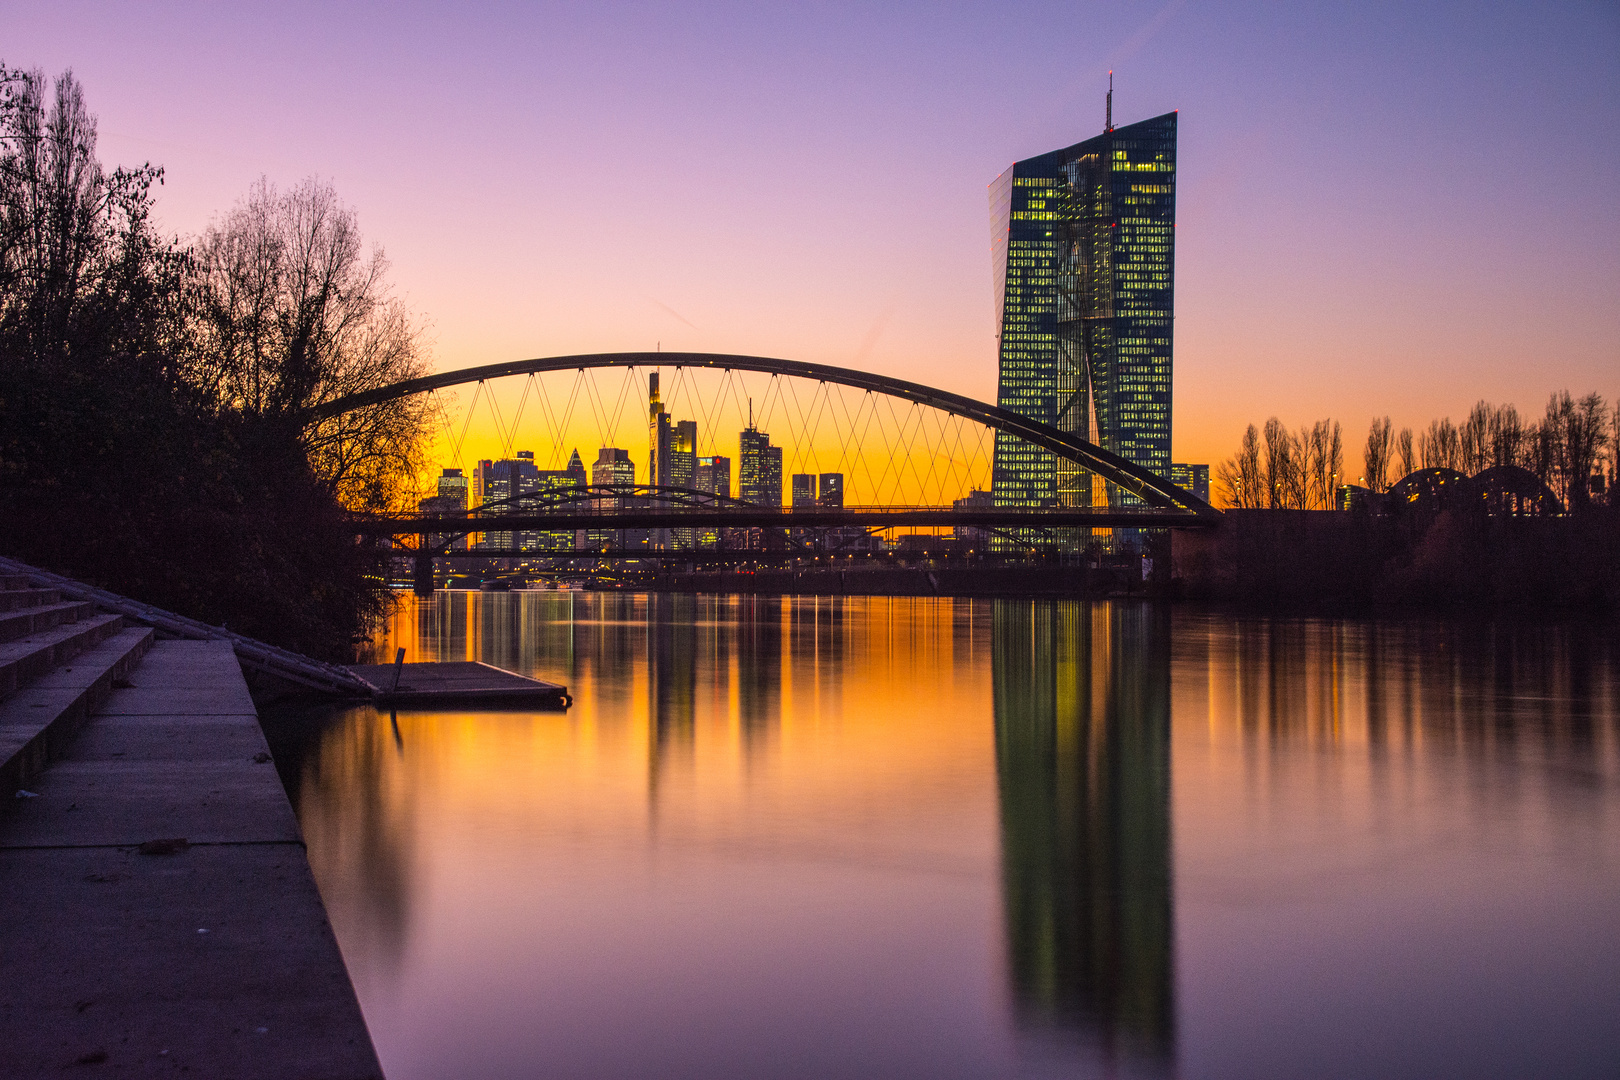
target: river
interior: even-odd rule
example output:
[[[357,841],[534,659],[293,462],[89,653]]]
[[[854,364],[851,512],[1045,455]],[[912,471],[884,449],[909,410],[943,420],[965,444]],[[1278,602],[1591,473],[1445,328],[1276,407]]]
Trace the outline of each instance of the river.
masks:
[[[264,717],[334,927],[389,1080],[450,1077],[1615,1077],[1620,1071],[1620,652],[1613,631],[1583,626],[1243,617],[1124,602],[440,592],[430,600],[404,599],[376,651],[404,645],[411,660],[477,659],[570,686],[567,713],[267,709]]]

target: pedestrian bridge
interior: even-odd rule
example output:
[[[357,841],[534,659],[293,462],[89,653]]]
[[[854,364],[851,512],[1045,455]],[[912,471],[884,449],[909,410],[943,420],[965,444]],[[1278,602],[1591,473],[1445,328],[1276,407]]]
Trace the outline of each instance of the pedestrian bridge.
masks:
[[[501,458],[532,448],[536,467],[551,475],[546,491],[530,492],[459,515],[427,513],[355,517],[356,531],[372,535],[453,537],[469,533],[586,530],[680,528],[853,529],[976,527],[1031,536],[1063,529],[1198,527],[1218,522],[1220,512],[1165,478],[1071,432],[950,391],[855,369],[766,357],[706,353],[622,352],[545,357],[443,372],[334,399],[311,411],[311,423],[341,427],[409,396],[434,395],[442,430],[436,456],[471,471],[465,457],[473,424],[494,437]],[[587,471],[597,447],[625,447],[641,472],[647,470],[649,409],[646,374],[663,373],[660,409],[695,433],[694,455],[739,459],[737,433],[746,426],[766,434],[781,449],[784,487],[794,474],[838,473],[845,478],[838,506],[785,496],[786,506],[753,505],[726,493],[686,486],[556,481],[576,448]],[[989,497],[997,440],[1006,448],[1022,445],[1048,455],[1062,494],[1042,504],[996,505]],[[471,397],[449,393],[472,386]]]

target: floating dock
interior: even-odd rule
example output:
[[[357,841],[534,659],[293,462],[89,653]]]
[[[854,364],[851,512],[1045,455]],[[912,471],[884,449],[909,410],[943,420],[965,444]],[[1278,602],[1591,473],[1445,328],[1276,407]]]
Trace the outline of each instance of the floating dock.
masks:
[[[566,709],[572,702],[565,686],[534,679],[477,661],[350,665],[348,670],[373,688],[373,698],[379,704],[395,708],[433,708],[441,706],[521,706],[550,709]]]

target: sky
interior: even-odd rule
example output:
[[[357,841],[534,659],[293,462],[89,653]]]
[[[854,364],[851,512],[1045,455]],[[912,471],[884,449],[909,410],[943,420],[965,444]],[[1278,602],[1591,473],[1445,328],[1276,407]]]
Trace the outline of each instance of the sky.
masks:
[[[103,162],[165,166],[157,213],[166,230],[196,235],[262,176],[286,187],[312,174],[331,181],[390,259],[395,291],[428,321],[437,369],[559,354],[656,348],[747,353],[861,367],[993,401],[996,383],[987,186],[1010,163],[1099,133],[1110,69],[1118,125],[1179,109],[1173,457],[1214,463],[1230,454],[1247,422],[1341,419],[1354,447],[1374,415],[1414,428],[1488,398],[1538,413],[1552,390],[1620,397],[1620,9],[1609,0],[1544,4],[1091,2],[962,4],[107,4],[0,0],[0,62],[56,74],[71,67],[99,119]]]

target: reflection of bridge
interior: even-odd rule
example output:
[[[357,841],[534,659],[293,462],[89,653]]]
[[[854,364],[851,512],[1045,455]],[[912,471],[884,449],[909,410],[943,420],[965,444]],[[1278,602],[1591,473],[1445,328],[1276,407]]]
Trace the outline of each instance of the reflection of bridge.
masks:
[[[310,419],[318,423],[407,396],[467,384],[482,386],[491,379],[575,371],[580,378],[599,369],[673,368],[678,378],[685,370],[719,372],[727,379],[714,396],[691,403],[688,409],[709,426],[712,440],[727,391],[738,396],[729,381],[734,372],[770,375],[779,402],[790,399],[775,383],[796,380],[822,389],[806,390],[810,409],[800,408],[795,440],[826,438],[829,424],[843,459],[865,457],[860,441],[874,439],[873,424],[882,422],[879,409],[860,401],[854,409],[828,405],[824,387],[848,387],[867,396],[906,403],[1003,433],[1085,469],[1106,482],[1106,506],[999,507],[995,524],[1022,525],[1030,523],[1076,527],[1191,525],[1217,520],[1220,512],[1163,477],[1068,432],[975,399],[891,377],[820,364],[729,354],[638,352],[551,357],[484,366],[436,374],[340,398],[314,409]],[[950,447],[918,439],[926,425],[896,416],[891,407],[890,418],[898,420],[899,442],[885,441],[885,454],[951,453]],[[911,506],[890,515],[890,499],[878,499],[887,524],[941,525],[963,523],[961,518],[924,514],[925,507]],[[607,447],[619,424],[593,384],[583,390]],[[811,525],[805,517],[759,516],[757,526]],[[569,419],[560,423],[549,405],[544,406],[559,446]],[[679,511],[689,520],[716,520],[714,507],[695,515],[690,508]],[[566,409],[571,418],[581,395],[577,380]],[[815,526],[851,524],[854,520],[841,515]],[[1137,507],[1162,511],[1160,517],[1143,517],[1132,510]],[[388,522],[377,519],[362,531],[380,531]],[[398,526],[415,533],[418,527],[399,518]],[[877,522],[875,505],[861,520]],[[666,515],[647,527],[661,527],[670,521]],[[673,406],[677,392],[672,382],[669,401]],[[791,392],[794,406],[801,405],[797,391]],[[790,422],[792,409],[784,404],[783,413]],[[727,524],[744,525],[740,519],[729,518]],[[552,528],[571,527],[555,520]],[[520,419],[511,421],[514,436]]]
[[[534,531],[607,531],[688,528],[854,528],[864,530],[909,526],[972,526],[982,528],[1041,528],[1180,527],[1206,524],[1204,517],[1153,507],[971,507],[963,508],[924,506],[766,507],[691,489],[639,485],[593,485],[513,497],[461,514],[428,513],[354,516],[350,520],[357,534],[390,536],[411,535],[437,537],[435,547],[472,533]],[[517,510],[512,504],[533,504]]]

